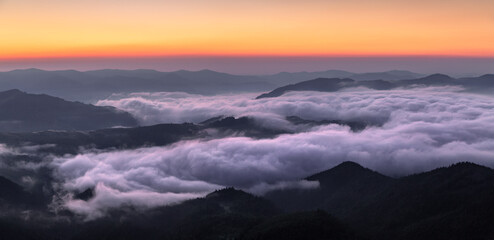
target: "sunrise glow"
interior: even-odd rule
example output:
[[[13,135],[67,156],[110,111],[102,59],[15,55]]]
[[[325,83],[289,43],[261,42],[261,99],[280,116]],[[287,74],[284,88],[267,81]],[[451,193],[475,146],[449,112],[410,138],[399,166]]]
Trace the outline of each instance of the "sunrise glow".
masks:
[[[308,1],[260,1],[240,2],[219,0],[207,1],[194,0],[176,1],[162,1],[152,0],[134,1],[126,0],[120,1],[112,0],[101,3],[95,0],[83,1],[63,1],[59,0],[35,1],[0,0],[0,59],[77,57],[101,57],[203,55],[240,56],[299,56],[357,56],[362,55],[385,56],[408,55],[461,56],[494,57],[494,1],[479,0],[474,4],[468,0],[440,1],[406,1],[402,0],[388,1],[381,0],[373,1],[355,0],[340,2],[314,0]]]

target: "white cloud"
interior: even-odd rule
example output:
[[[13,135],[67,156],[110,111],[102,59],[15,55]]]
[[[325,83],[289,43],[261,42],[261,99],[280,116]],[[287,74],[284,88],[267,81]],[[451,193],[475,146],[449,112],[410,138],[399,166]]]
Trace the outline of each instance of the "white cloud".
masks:
[[[274,122],[276,126],[284,116],[295,115],[308,119],[334,119],[359,120],[382,124],[382,127],[371,127],[357,133],[344,126],[332,125],[316,127],[307,131],[278,136],[272,139],[254,139],[243,137],[229,137],[204,141],[185,141],[169,146],[100,153],[88,153],[56,159],[53,164],[65,189],[81,191],[89,187],[96,187],[96,199],[87,202],[70,201],[67,205],[76,212],[88,214],[95,211],[102,215],[103,209],[120,206],[123,202],[140,206],[152,206],[166,204],[187,198],[188,194],[195,196],[226,186],[232,186],[259,193],[275,188],[294,187],[314,187],[313,185],[297,181],[309,175],[332,167],[344,161],[353,161],[388,175],[400,176],[423,171],[461,161],[471,161],[494,168],[494,99],[488,97],[448,91],[432,91],[428,89],[380,91],[361,91],[329,93],[301,92],[287,94],[279,98],[252,100],[253,95],[208,97],[191,95],[154,94],[150,95],[140,94],[118,100],[107,100],[99,104],[110,104],[131,112],[148,124],[162,122],[200,121],[217,115],[256,116],[262,115],[265,122]],[[148,194],[156,194],[158,200],[149,200]]]
[[[298,180],[300,181],[283,181],[277,182],[273,184],[270,184],[263,182],[252,187],[246,190],[249,192],[258,195],[263,195],[268,192],[276,190],[293,189],[315,189],[319,188],[320,184],[319,181]]]
[[[4,144],[0,144],[0,156],[3,155],[11,153],[11,150]]]
[[[95,188],[95,197],[86,202],[86,201],[70,199],[65,203],[65,206],[72,211],[78,214],[85,215],[87,220],[92,220],[104,216],[104,215],[108,209],[125,206],[131,206],[141,208],[146,208],[174,204],[188,199],[201,197],[205,194],[193,193],[160,193],[144,190],[136,190],[124,192],[105,186],[103,183],[98,183]]]

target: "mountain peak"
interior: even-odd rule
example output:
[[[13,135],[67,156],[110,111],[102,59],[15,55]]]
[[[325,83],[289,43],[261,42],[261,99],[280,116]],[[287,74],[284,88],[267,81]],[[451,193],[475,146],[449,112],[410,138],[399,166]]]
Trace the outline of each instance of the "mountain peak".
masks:
[[[350,161],[346,161],[341,163],[335,167],[334,166],[334,170],[336,168],[353,168],[366,169],[363,166],[355,162]]]
[[[357,163],[349,161],[346,161],[341,163],[330,169],[321,172],[311,176],[306,179],[308,179],[313,180],[311,179],[317,180],[317,178],[320,178],[331,174],[340,173],[351,174],[355,173],[356,174],[362,172],[372,171],[364,167]]]
[[[410,179],[426,179],[432,182],[452,182],[455,184],[462,182],[468,182],[472,181],[479,182],[487,180],[494,180],[494,170],[490,168],[473,163],[469,162],[460,162],[451,165],[447,167],[443,167],[435,169],[431,171],[412,175],[403,179],[408,179],[410,182]]]
[[[12,95],[25,94],[25,92],[20,91],[22,90],[16,89],[10,89],[12,90],[8,90],[6,91],[0,92],[0,95]]]
[[[450,80],[454,79],[449,76],[444,74],[435,73],[437,74],[434,74],[427,76],[421,79],[425,79],[442,80]]]
[[[18,69],[10,71],[10,73],[37,73],[44,72],[46,71],[36,68],[29,68],[25,69]]]
[[[481,78],[485,78],[494,79],[494,74],[485,74],[481,76],[479,77]]]
[[[364,167],[354,162],[346,161],[328,170],[318,173],[307,178],[306,179],[310,181],[318,181],[322,184],[341,184],[350,182],[359,181],[365,179],[369,180],[384,181],[390,178],[379,173]]]
[[[238,190],[232,187],[228,187],[226,188],[220,189],[208,194],[208,195],[204,198],[209,199],[228,200],[249,197],[253,196],[241,190]]]
[[[294,84],[292,84],[277,88],[270,92],[259,95],[256,99],[275,97],[280,96],[287,92],[294,91],[312,91],[329,92],[333,92],[338,90],[346,86],[348,86],[355,82],[354,80],[347,78],[317,78],[310,80],[301,82]]]
[[[445,169],[453,170],[457,170],[471,172],[487,172],[494,173],[494,172],[491,168],[473,163],[471,162],[460,162],[451,165]]]
[[[201,73],[220,73],[209,69],[202,69],[196,72]]]
[[[490,168],[485,166],[480,165],[470,162],[458,162],[446,167],[437,168],[437,169],[431,171],[429,172],[446,171],[459,171],[457,170],[464,171],[494,171]],[[423,173],[420,174],[427,174],[427,172]]]

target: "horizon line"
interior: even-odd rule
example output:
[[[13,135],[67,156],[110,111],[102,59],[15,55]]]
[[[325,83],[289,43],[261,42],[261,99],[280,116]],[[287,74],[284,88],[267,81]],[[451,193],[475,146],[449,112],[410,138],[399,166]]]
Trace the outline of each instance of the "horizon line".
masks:
[[[17,71],[23,71],[34,70],[46,72],[54,72],[73,71],[83,73],[101,71],[109,70],[118,71],[139,71],[143,70],[148,71],[153,71],[161,73],[173,73],[182,71],[191,72],[198,72],[207,71],[214,72],[222,74],[226,74],[240,76],[269,76],[284,73],[294,74],[299,73],[313,73],[333,71],[340,71],[347,72],[351,74],[356,74],[379,73],[387,73],[395,71],[401,71],[408,72],[416,74],[420,74],[426,77],[433,75],[439,74],[444,75],[455,78],[454,74],[449,74],[440,72],[428,73],[412,71],[404,69],[393,69],[382,71],[352,71],[337,69],[330,69],[318,71],[284,71],[278,72],[271,74],[237,74],[214,70],[206,68],[205,69],[195,70],[180,69],[171,71],[163,71],[151,68],[137,68],[133,69],[113,68],[104,68],[89,70],[66,69],[52,70],[45,69],[39,68],[20,68],[6,71],[0,71],[0,73],[7,73]],[[487,73],[476,74],[480,77],[486,75],[490,75],[494,74],[486,72]]]
[[[494,55],[485,55],[439,54],[172,54],[170,55],[81,55],[71,56],[67,55],[55,56],[49,56],[15,57],[0,57],[0,62],[13,61],[45,60],[82,59],[163,59],[172,58],[180,59],[195,58],[199,59],[216,58],[236,58],[240,59],[243,58],[247,59],[260,58],[258,59],[267,58],[265,59],[274,58],[298,58],[329,59],[333,58],[337,59],[339,58],[344,59],[349,58],[372,58],[381,59],[404,58],[422,58],[445,59],[451,58],[464,59],[494,59]]]

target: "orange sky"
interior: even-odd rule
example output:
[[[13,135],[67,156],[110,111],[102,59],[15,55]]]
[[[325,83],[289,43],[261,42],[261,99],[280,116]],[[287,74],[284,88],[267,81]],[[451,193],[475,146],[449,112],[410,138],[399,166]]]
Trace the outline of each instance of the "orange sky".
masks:
[[[88,57],[198,55],[350,55],[427,55],[494,57],[494,0],[417,0],[413,1],[397,0],[308,0],[304,1],[290,0],[254,0],[246,1],[208,0],[184,0],[178,1],[153,0],[0,0],[0,59],[60,57]]]

